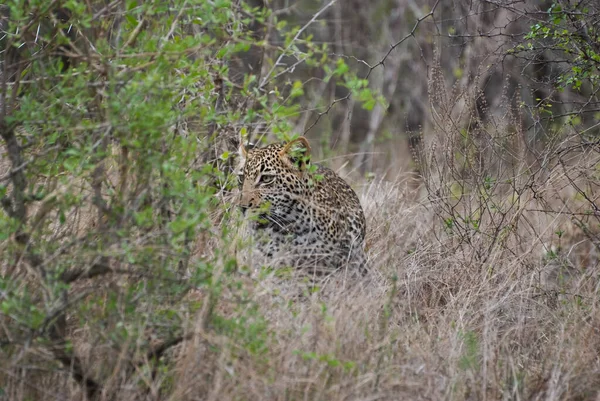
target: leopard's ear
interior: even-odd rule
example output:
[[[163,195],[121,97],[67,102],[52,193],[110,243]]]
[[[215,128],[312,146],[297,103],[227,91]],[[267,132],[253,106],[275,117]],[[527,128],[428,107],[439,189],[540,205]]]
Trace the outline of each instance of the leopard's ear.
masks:
[[[238,152],[239,158],[242,163],[245,163],[246,160],[248,155],[248,151],[254,148],[255,145],[251,142],[246,143],[248,144],[243,143],[245,142],[241,137],[239,143]]]
[[[241,140],[238,149],[238,154],[240,157],[240,159],[246,159],[247,157],[247,150],[243,142]]]
[[[291,165],[297,168],[302,171],[306,170],[310,164],[310,157],[311,149],[307,139],[304,137],[300,137],[293,140],[286,144],[280,152],[280,157]]]
[[[246,145],[244,140],[240,135],[240,139],[238,149],[238,155],[236,158],[234,169],[234,173],[239,177],[243,177],[243,174],[247,159],[248,153],[254,146],[253,144],[249,142]]]

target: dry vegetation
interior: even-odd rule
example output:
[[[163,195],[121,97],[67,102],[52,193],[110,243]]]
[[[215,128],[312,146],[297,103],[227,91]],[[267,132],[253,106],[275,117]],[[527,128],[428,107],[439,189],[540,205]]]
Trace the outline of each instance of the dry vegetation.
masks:
[[[90,375],[106,378],[99,399],[123,400],[144,399],[179,400],[334,400],[529,399],[536,400],[597,399],[600,380],[598,353],[600,346],[596,215],[588,213],[590,200],[596,202],[596,178],[590,178],[599,157],[595,150],[572,149],[565,161],[550,160],[542,168],[522,161],[513,167],[519,179],[487,196],[472,190],[457,196],[456,182],[477,179],[442,157],[456,144],[444,142],[423,151],[433,160],[424,184],[416,189],[411,177],[392,183],[383,181],[355,182],[367,215],[369,228],[367,243],[372,266],[371,274],[363,280],[347,279],[343,272],[320,283],[318,292],[292,275],[279,276],[245,268],[229,274],[226,266],[217,265],[215,275],[227,275],[222,284],[228,289],[216,295],[202,288],[190,290],[181,303],[198,303],[196,312],[181,308],[182,340],[163,356],[164,368],[153,370],[149,355],[137,355],[132,372],[128,353],[132,344],[108,347],[102,344],[102,334],[73,324],[73,345]],[[8,399],[85,399],[80,386],[64,372],[54,371],[51,354],[38,351],[13,356],[2,372]],[[198,239],[190,266],[210,256],[212,249],[230,246],[228,241]],[[119,278],[105,281],[94,291],[109,294],[110,287],[122,285]],[[481,215],[478,229],[468,226],[465,215]],[[220,319],[229,319],[233,332],[219,333]],[[153,333],[142,333],[131,342],[151,341]],[[29,362],[38,365],[43,361],[48,371],[28,369]],[[87,285],[84,281],[74,292],[85,295]],[[560,149],[570,149],[571,145],[565,140]],[[157,305],[146,305],[156,312]]]
[[[274,16],[252,22],[265,27],[265,50],[256,66],[254,47],[240,59],[216,59],[214,48],[240,52],[234,45],[247,39],[233,24],[255,12],[239,8],[211,16],[229,21],[228,30],[185,20],[181,11],[207,13],[200,2],[184,2],[165,13],[171,23],[158,24],[145,14],[131,14],[120,2],[90,6],[99,15],[124,15],[130,18],[91,30],[58,44],[48,38],[44,47],[22,34],[35,53],[3,50],[0,179],[0,400],[328,400],[600,400],[600,209],[597,82],[590,78],[579,90],[558,86],[558,64],[583,66],[585,61],[546,63],[560,46],[535,36],[546,48],[518,49],[519,31],[545,19],[526,2],[433,2],[421,14],[412,1],[378,2],[365,21],[356,21],[360,5],[348,0],[349,8],[332,3],[276,2],[271,6],[293,24],[297,18],[318,40],[335,34],[334,52],[344,57],[309,66],[299,65],[295,77],[305,78],[300,109],[290,105],[290,67],[275,65],[283,40],[296,38],[304,51],[314,45],[279,26]],[[308,130],[317,153],[355,187],[366,213],[370,273],[360,280],[344,271],[317,280],[293,271],[272,271],[253,262],[239,213],[234,204],[236,189],[229,175],[231,143],[243,126],[256,137],[271,130],[283,136],[294,126],[298,132]],[[214,42],[185,43],[168,50],[181,58],[165,60],[142,46],[154,33],[160,38],[210,35]],[[76,68],[68,83],[83,94],[57,92],[67,72],[48,67],[55,56],[67,54]],[[106,63],[82,38],[115,40],[114,62]],[[274,92],[255,90],[242,78],[258,72],[258,77],[282,77],[264,84]],[[322,80],[326,70],[340,67],[339,59],[361,72]],[[353,92],[344,84],[365,75],[374,94]],[[369,43],[396,42],[398,50],[373,54]],[[598,9],[591,6],[588,34],[598,35]],[[304,25],[321,9],[328,23],[317,26]],[[112,83],[106,76],[120,77],[117,100],[111,97]],[[50,77],[36,81],[39,58]],[[400,16],[411,21],[406,29],[393,23]],[[381,95],[370,111],[360,105]],[[289,60],[306,54],[292,49]],[[592,56],[590,74],[599,72]],[[256,25],[248,36],[258,41]],[[194,44],[194,64],[187,64]],[[10,95],[20,85],[21,97]],[[446,35],[451,21],[455,33]]]

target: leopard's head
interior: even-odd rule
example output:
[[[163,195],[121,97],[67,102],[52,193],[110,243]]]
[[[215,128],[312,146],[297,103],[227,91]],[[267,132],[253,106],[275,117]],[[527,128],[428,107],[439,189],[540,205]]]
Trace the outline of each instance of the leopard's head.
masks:
[[[239,150],[239,162],[238,173],[240,188],[239,206],[244,210],[260,210],[263,214],[268,210],[272,213],[282,212],[285,208],[290,206],[298,197],[306,195],[306,191],[310,190],[310,146],[306,138],[300,137],[285,144],[273,144],[260,148],[249,148],[241,144]]]

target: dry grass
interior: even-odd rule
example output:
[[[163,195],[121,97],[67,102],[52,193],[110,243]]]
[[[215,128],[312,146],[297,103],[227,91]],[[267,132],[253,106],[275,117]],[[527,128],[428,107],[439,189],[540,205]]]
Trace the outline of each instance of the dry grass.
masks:
[[[178,156],[173,149],[190,155],[168,159],[186,167],[176,175],[152,176],[162,170],[157,164],[142,169],[144,152],[130,152],[121,127],[97,137],[106,124],[62,127],[64,140],[90,133],[94,151],[84,174],[57,168],[55,177],[25,166],[28,190],[15,189],[6,149],[0,143],[0,184],[11,194],[46,186],[43,201],[31,200],[19,228],[3,214],[0,223],[14,234],[0,236],[0,311],[0,401],[59,400],[172,400],[350,401],[358,400],[600,400],[600,256],[599,150],[591,122],[562,121],[563,107],[584,93],[556,92],[554,77],[533,75],[535,85],[527,86],[528,69],[552,65],[556,59],[526,60],[528,67],[507,58],[500,38],[519,38],[542,14],[514,14],[499,3],[493,13],[470,2],[452,2],[421,33],[381,59],[381,50],[405,35],[397,29],[414,26],[413,2],[399,0],[380,21],[367,29],[342,29],[343,21],[366,20],[353,6],[337,10],[330,29],[315,37],[318,43],[345,31],[333,54],[352,54],[350,69],[370,60],[382,60],[369,70],[370,88],[378,88],[389,104],[366,112],[358,100],[340,94],[334,78],[329,86],[314,66],[295,76],[292,67],[277,73],[283,81],[316,82],[318,91],[307,85],[296,132],[310,127],[317,152],[357,188],[367,216],[370,273],[360,280],[344,271],[315,283],[294,271],[262,269],[252,258],[229,201],[195,189],[213,186],[223,190],[220,174],[198,174],[209,160],[225,171],[232,159],[220,156],[233,150],[241,124],[255,123],[254,135],[273,128],[273,121],[294,116],[289,111],[273,112],[279,94],[263,105],[267,114],[257,113],[262,98],[249,99],[224,90],[221,67],[234,67],[210,49],[193,57],[208,64],[197,84],[207,90],[175,86],[167,91],[185,94],[177,106],[200,111],[188,122],[183,114],[161,150],[164,156]],[[22,150],[26,160],[42,160],[40,171],[62,159],[51,154],[66,151],[46,142],[41,135],[18,134],[40,139]],[[265,38],[264,66],[277,57],[284,30]],[[202,222],[186,231],[173,227],[183,207]],[[196,155],[196,148],[172,147],[180,134],[211,145]],[[111,2],[102,24],[120,30],[118,2]],[[150,34],[151,19],[144,15],[127,44]],[[56,48],[35,33],[35,58]],[[185,37],[174,31],[182,12],[170,16],[167,37]],[[122,115],[145,132],[147,122],[135,122],[136,107]],[[104,77],[88,87],[103,99]],[[371,29],[385,46],[363,42]],[[119,62],[119,50],[112,68],[146,68]],[[537,100],[546,80],[553,95]],[[185,74],[189,65],[173,63],[177,75]],[[324,118],[313,129],[310,123],[316,112]],[[410,16],[410,24],[398,24],[398,15]],[[558,110],[543,104],[556,96]],[[92,67],[96,49],[86,52]],[[364,141],[361,147],[351,145],[352,140]],[[587,99],[593,108],[596,92]],[[185,223],[197,222],[187,214]]]
[[[153,374],[142,363],[133,375],[125,374],[124,354],[103,346],[96,333],[87,332],[85,326],[73,334],[77,350],[96,377],[106,377],[103,400],[438,400],[493,399],[572,400],[597,399],[600,384],[597,264],[583,266],[570,263],[570,275],[547,274],[548,269],[558,270],[570,256],[559,254],[546,264],[541,250],[565,220],[530,211],[519,216],[528,221],[500,246],[493,247],[484,263],[473,253],[488,244],[486,236],[475,237],[476,243],[463,243],[444,230],[436,210],[436,204],[416,196],[407,181],[397,183],[373,182],[362,186],[361,196],[368,220],[368,250],[373,271],[362,281],[344,279],[343,274],[323,284],[319,291],[311,293],[301,281],[244,271],[231,278],[243,284],[226,289],[214,304],[221,315],[241,324],[238,331],[223,332],[207,310],[211,294],[195,291],[182,302],[199,302],[203,305],[194,315],[185,315],[188,339],[168,353],[166,369]],[[85,399],[77,385],[65,375],[54,373],[51,355],[28,355],[38,364],[45,359],[49,372],[29,373],[27,383],[18,379],[18,368],[4,372],[5,387],[15,399],[25,399],[32,385],[43,399]],[[561,238],[563,245],[581,246],[582,236],[568,233]],[[531,198],[521,210],[532,209],[537,200]],[[544,184],[547,190],[561,180],[557,178]],[[238,302],[240,293],[246,294],[246,302]],[[297,291],[282,291],[282,284]]]
[[[558,303],[556,288],[565,289],[564,283],[543,281],[540,276],[546,267],[537,249],[540,238],[523,234],[524,251],[508,258],[503,248],[493,251],[485,265],[478,265],[466,246],[451,246],[452,238],[442,240],[432,204],[410,201],[412,193],[402,184],[372,183],[365,186],[362,197],[369,223],[369,252],[373,268],[371,276],[358,283],[335,279],[318,292],[301,298],[287,297],[268,277],[247,287],[268,325],[269,334],[264,355],[252,355],[234,341],[201,333],[185,344],[177,354],[176,372],[172,390],[166,399],[247,400],[312,400],[525,399],[540,400],[595,399],[600,379],[598,361],[599,337],[598,288],[576,285],[575,293],[563,293]],[[243,316],[248,312],[233,304],[227,314]],[[190,322],[197,328],[199,316]],[[542,232],[550,227],[536,227]]]
[[[137,328],[140,336],[118,346],[107,336],[127,321],[108,314],[99,333],[97,322],[69,321],[69,337],[89,375],[102,381],[101,400],[485,400],[594,400],[600,398],[600,326],[597,247],[598,239],[596,171],[597,151],[576,151],[571,158],[514,166],[511,184],[494,183],[491,195],[480,193],[477,179],[509,169],[501,165],[480,174],[465,175],[453,158],[440,151],[436,159],[430,159],[424,182],[417,189],[413,175],[399,175],[396,182],[354,180],[366,213],[368,226],[367,243],[371,272],[362,280],[342,272],[319,283],[316,290],[292,272],[284,274],[262,271],[243,256],[243,239],[219,235],[221,227],[232,224],[221,210],[213,216],[214,226],[196,238],[190,267],[221,254],[212,281],[222,281],[219,292],[209,287],[192,290],[179,302],[184,341],[169,349],[157,370],[145,350],[158,338],[151,323]],[[79,386],[42,343],[23,347],[0,372],[0,399],[87,399]],[[94,293],[102,301],[89,311],[89,318],[103,316],[110,294],[123,294],[129,280],[141,278],[112,276],[79,282],[71,288],[72,295]],[[75,234],[89,227],[89,212],[82,210],[66,219]],[[152,314],[162,312],[160,301],[150,299],[144,307]],[[233,273],[226,268],[227,258],[236,254],[240,266]],[[494,157],[493,142],[468,151],[483,149]],[[469,227],[466,217],[478,217],[478,228]],[[457,194],[458,183],[471,186]]]
[[[596,213],[586,213],[597,200],[594,171],[598,160],[595,152],[582,152],[566,167],[557,162],[548,164],[541,179],[518,179],[519,186],[498,187],[493,208],[490,198],[478,196],[474,190],[457,201],[450,195],[457,176],[429,177],[428,187],[415,188],[414,178],[408,175],[394,183],[383,181],[354,181],[367,215],[368,227],[367,247],[372,272],[360,281],[343,272],[320,283],[316,291],[293,274],[270,274],[242,266],[233,274],[225,268],[225,261],[212,273],[224,283],[219,293],[197,288],[180,301],[185,340],[170,350],[157,371],[142,349],[144,344],[155,340],[155,332],[142,326],[139,337],[117,347],[92,324],[70,321],[74,349],[93,378],[103,378],[102,400],[480,400],[591,400],[600,398],[600,328]],[[87,399],[78,385],[42,345],[22,349],[0,373],[0,385],[7,399]],[[197,238],[190,267],[221,250],[224,258],[235,253],[239,242],[205,233]],[[71,288],[74,294],[90,291],[106,299],[126,283],[118,275],[101,281],[82,282]],[[446,220],[483,209],[478,230],[449,228]],[[107,334],[123,323],[116,316],[105,321]],[[158,314],[162,306],[149,300],[146,309]],[[96,310],[89,310],[90,317],[104,314],[101,302]],[[227,223],[219,213],[213,230]]]

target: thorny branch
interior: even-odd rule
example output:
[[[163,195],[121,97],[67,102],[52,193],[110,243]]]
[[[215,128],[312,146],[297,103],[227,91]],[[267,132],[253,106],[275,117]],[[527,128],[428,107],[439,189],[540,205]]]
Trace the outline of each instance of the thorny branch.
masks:
[[[368,79],[373,71],[375,69],[380,66],[385,67],[385,62],[389,55],[399,46],[411,37],[414,37],[417,30],[422,21],[432,17],[441,0],[437,0],[430,11],[423,16],[417,19],[411,31],[396,43],[392,44],[384,56],[375,64],[371,66],[366,62],[362,63],[369,66],[369,70],[363,79]],[[350,99],[353,93],[349,92],[346,96],[333,100],[323,112],[318,113],[317,117],[309,127],[305,129],[304,134],[308,133],[320,120],[325,114],[326,116],[336,104]]]
[[[337,2],[337,0],[332,0],[323,7],[316,13],[313,16],[304,26],[300,28],[290,43],[286,48],[280,55],[269,71],[263,79],[258,88],[261,89],[271,80],[271,76],[276,68],[281,65],[281,62],[284,56],[286,56],[288,52],[304,31],[314,22],[329,8]],[[287,69],[294,68],[299,63],[304,60],[300,60],[292,66]],[[276,75],[280,76],[281,74]]]

